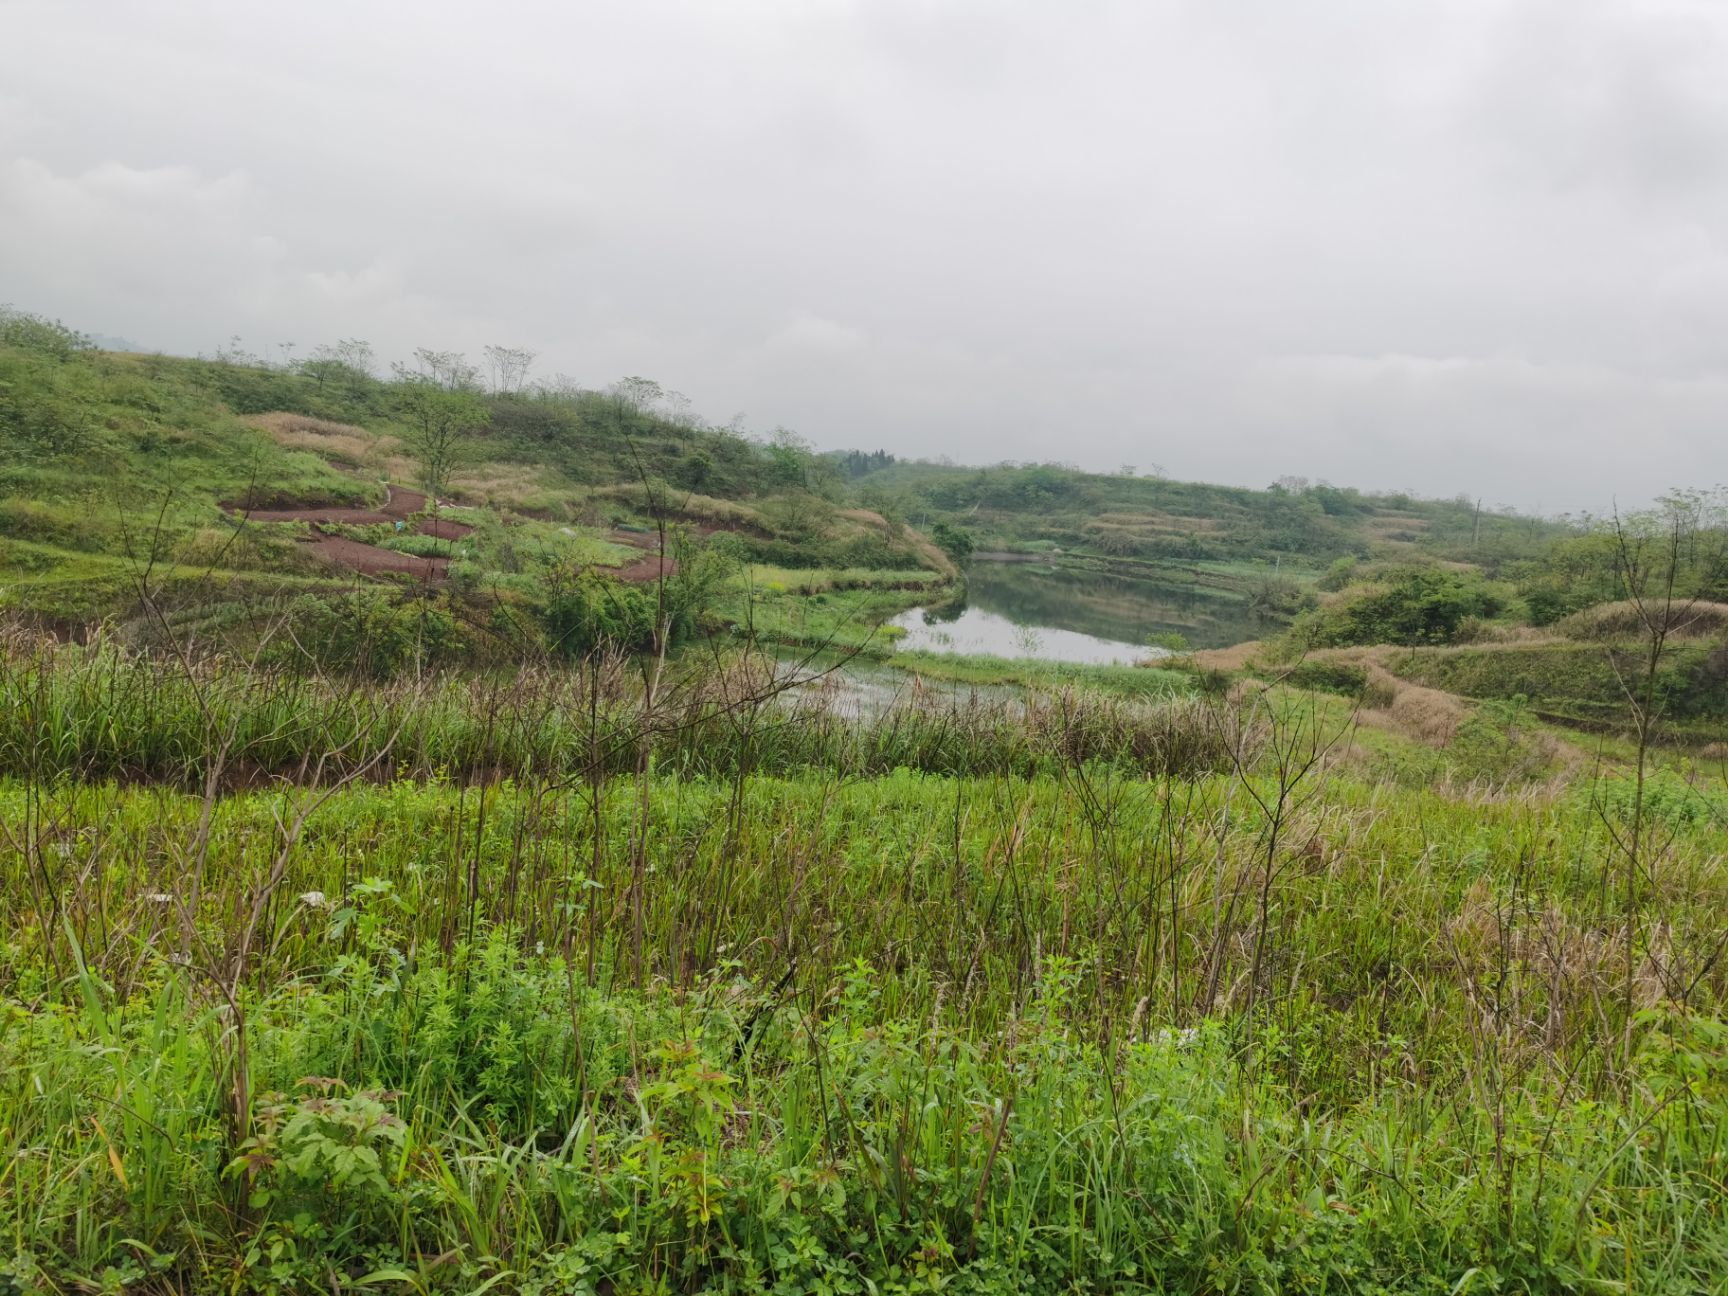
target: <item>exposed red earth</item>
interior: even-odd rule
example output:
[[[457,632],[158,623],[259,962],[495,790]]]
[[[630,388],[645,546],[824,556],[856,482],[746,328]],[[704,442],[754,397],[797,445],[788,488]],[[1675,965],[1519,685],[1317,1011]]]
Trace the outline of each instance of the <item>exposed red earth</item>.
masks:
[[[328,535],[314,531],[305,540],[320,558],[365,574],[400,573],[439,583],[447,577],[449,559],[441,557],[418,557],[385,549],[342,537]]]
[[[659,536],[655,534],[614,529],[607,538],[615,543],[648,551],[647,556],[633,561],[608,573],[619,579],[631,582],[653,581],[674,575],[678,569],[677,561],[667,556],[662,564]]]
[[[418,557],[323,532],[322,526],[335,524],[372,525],[405,523],[425,509],[427,500],[424,493],[390,486],[386,503],[378,509],[331,506],[243,511],[248,520],[260,522],[299,522],[307,524],[308,532],[303,541],[322,559],[365,575],[399,573],[438,583],[448,577],[448,557]],[[677,562],[671,558],[661,559],[657,535],[620,531],[611,532],[612,541],[651,552],[609,573],[619,579],[634,582],[654,581],[677,572]],[[415,533],[445,540],[458,540],[474,531],[473,526],[447,519],[420,518],[414,527]]]
[[[637,582],[654,581],[660,579],[662,575],[669,577],[675,574],[678,568],[677,560],[666,558],[663,565],[659,554],[655,553],[634,561],[620,568],[610,570],[608,574],[625,581]]]
[[[421,492],[389,486],[387,501],[380,510],[325,506],[296,509],[253,510],[245,514],[248,520],[263,522],[305,522],[308,526],[306,542],[320,558],[364,574],[400,573],[436,582],[447,578],[449,559],[441,557],[417,557],[322,532],[321,526],[331,524],[374,525],[402,524],[426,508],[426,496]],[[470,533],[474,527],[450,520],[425,518],[415,526],[416,533],[446,540],[458,539]]]

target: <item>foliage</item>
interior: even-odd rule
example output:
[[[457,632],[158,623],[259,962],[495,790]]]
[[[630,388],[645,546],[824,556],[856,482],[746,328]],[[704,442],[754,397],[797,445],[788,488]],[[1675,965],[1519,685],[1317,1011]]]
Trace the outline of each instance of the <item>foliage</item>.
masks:
[[[302,595],[287,608],[281,634],[265,645],[263,660],[273,664],[380,680],[407,675],[449,664],[462,655],[463,639],[450,613],[419,594],[366,589],[338,595]]]
[[[1561,642],[1472,646],[1396,658],[1389,664],[1403,677],[1467,697],[1508,700],[1524,697],[1545,713],[1600,725],[1624,716],[1630,647]],[[1728,650],[1719,643],[1696,641],[1676,643],[1661,659],[1654,681],[1654,702],[1659,714],[1673,720],[1728,716]]]
[[[635,652],[650,650],[655,640],[656,610],[653,597],[642,589],[608,581],[589,570],[553,593],[540,612],[548,640],[554,652],[570,659],[579,659],[604,646]]]
[[[7,305],[0,305],[0,347],[32,352],[58,360],[68,359],[74,352],[90,349],[93,344],[87,336],[68,327],[60,322]]]
[[[1349,587],[1338,601],[1305,616],[1291,629],[1292,638],[1315,648],[1365,644],[1421,645],[1453,642],[1468,619],[1498,617],[1507,611],[1511,601],[1505,589],[1483,579],[1479,574],[1427,567],[1398,569],[1368,585]]]
[[[1280,678],[1294,687],[1337,694],[1347,697],[1360,698],[1368,691],[1369,677],[1366,668],[1357,664],[1324,659],[1304,659],[1280,674]]]
[[[419,483],[434,500],[448,492],[452,475],[474,456],[472,437],[490,419],[490,412],[479,398],[465,389],[447,387],[430,378],[403,380],[398,395],[402,420],[407,427],[406,442],[419,467]]]
[[[964,529],[939,521],[931,530],[931,539],[957,562],[962,562],[974,552],[975,544],[971,535]]]
[[[1469,777],[1482,777],[1498,782],[1522,782],[1546,776],[1550,768],[1552,756],[1551,744],[1536,724],[1525,698],[1480,702],[1458,726],[1447,748],[1447,756]]]

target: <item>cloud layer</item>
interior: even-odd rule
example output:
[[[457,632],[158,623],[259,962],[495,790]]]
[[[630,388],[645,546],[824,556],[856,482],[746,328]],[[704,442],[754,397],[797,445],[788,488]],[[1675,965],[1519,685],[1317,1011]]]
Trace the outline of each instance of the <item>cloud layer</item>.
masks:
[[[304,3],[268,9],[209,0],[0,0],[0,298],[163,349],[206,352],[239,333],[256,352],[362,335],[387,355],[498,342],[536,347],[542,366],[597,383],[640,372],[688,392],[709,417],[794,426],[818,442],[966,459],[1057,458],[1098,468],[1157,462],[1176,475],[1260,485],[1283,472],[1556,510],[1604,507],[1728,475],[1728,10],[1711,0],[1379,0],[1185,0],[640,0],[627,4]]]

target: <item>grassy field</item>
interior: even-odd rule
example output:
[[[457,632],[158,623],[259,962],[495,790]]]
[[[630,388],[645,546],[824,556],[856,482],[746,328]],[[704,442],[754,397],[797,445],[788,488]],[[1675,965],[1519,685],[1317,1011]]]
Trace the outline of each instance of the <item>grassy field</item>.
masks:
[[[8,1241],[0,1281],[19,1291],[978,1292],[1707,1292],[1728,1282],[1728,1028],[1722,1023],[1728,787],[1668,772],[1641,788],[1617,765],[1491,778],[1453,752],[1415,781],[1387,776],[1419,743],[1369,726],[1346,698],[1285,688],[1200,698],[1172,671],[1167,695],[1134,701],[1074,686],[1028,688],[1016,704],[912,704],[859,720],[783,695],[771,662],[688,658],[659,680],[623,658],[566,671],[361,685],[12,640],[0,676],[0,1216]]]
[[[971,1294],[1119,1292],[1337,1295],[1728,1292],[1728,538],[1719,495],[1684,492],[1606,529],[1289,480],[1261,492],[1035,464],[955,469],[706,427],[644,386],[483,391],[408,374],[380,382],[358,343],[302,366],[102,354],[51,322],[0,312],[0,1293],[84,1293]],[[1014,604],[1024,625],[1123,610],[1125,574],[1226,595],[1239,619],[1146,603],[1145,620],[1206,628],[1208,648],[1117,667],[898,651],[892,613],[956,598],[959,557],[974,549],[1045,556],[1065,573]],[[410,451],[434,407],[463,410],[463,458],[445,483]]]

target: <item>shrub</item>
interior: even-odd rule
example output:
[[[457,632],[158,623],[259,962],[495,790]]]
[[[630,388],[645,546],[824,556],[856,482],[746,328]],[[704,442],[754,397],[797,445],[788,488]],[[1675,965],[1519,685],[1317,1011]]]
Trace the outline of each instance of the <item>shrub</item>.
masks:
[[[1338,603],[1312,613],[1297,624],[1294,633],[1301,642],[1314,647],[1378,644],[1414,645],[1453,643],[1469,618],[1492,618],[1505,613],[1511,601],[1507,593],[1478,575],[1431,568],[1412,568],[1390,573],[1383,582],[1367,586]]]
[[[1299,688],[1332,693],[1350,697],[1361,697],[1366,693],[1369,681],[1365,667],[1348,663],[1327,661],[1307,660],[1299,663],[1291,669],[1286,678],[1287,682]]]
[[[938,522],[931,531],[931,539],[956,562],[960,562],[971,556],[975,550],[975,543],[970,533],[959,527],[952,526],[944,522]]]
[[[1533,725],[1526,700],[1520,699],[1479,703],[1457,728],[1446,750],[1451,762],[1466,777],[1491,779],[1496,782],[1525,782],[1547,774],[1553,757],[1553,746]]]
[[[540,615],[551,649],[569,659],[580,659],[602,645],[633,651],[645,650],[653,645],[656,609],[654,600],[646,589],[605,579],[587,571],[546,601]]]

